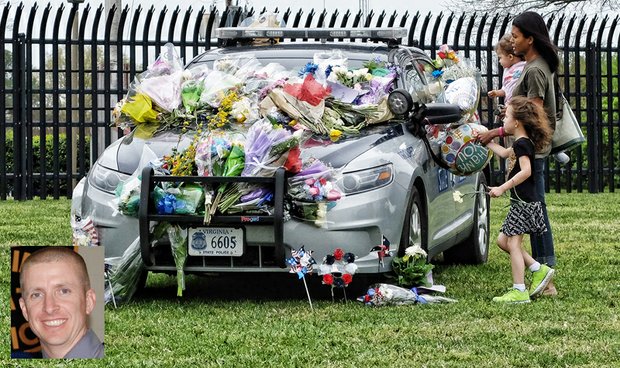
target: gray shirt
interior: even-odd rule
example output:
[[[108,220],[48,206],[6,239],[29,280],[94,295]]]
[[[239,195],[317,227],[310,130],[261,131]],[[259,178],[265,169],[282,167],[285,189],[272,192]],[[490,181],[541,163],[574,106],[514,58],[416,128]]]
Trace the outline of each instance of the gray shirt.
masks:
[[[83,358],[104,358],[104,344],[100,341],[95,333],[90,329],[87,332],[69,352],[63,357],[64,359]],[[43,350],[43,358],[49,358]]]
[[[545,60],[540,55],[533,60],[526,63],[522,75],[519,79],[513,91],[513,96],[523,96],[529,98],[541,98],[543,101],[543,106],[547,114],[552,129],[555,129],[556,113],[556,104],[555,97],[554,76]],[[537,153],[536,157],[547,157],[551,148],[550,143],[547,148]]]

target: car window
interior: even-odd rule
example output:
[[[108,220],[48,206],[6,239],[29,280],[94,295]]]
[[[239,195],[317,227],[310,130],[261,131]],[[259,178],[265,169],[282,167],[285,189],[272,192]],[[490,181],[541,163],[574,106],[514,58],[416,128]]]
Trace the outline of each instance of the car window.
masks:
[[[219,54],[211,54],[207,53],[192,62],[188,67],[192,68],[198,65],[205,64],[211,68],[213,65],[214,60],[225,58],[253,57],[260,61],[261,65],[266,65],[270,63],[276,63],[280,64],[289,70],[299,70],[305,66],[308,62],[313,62],[313,58],[316,53],[329,53],[330,50],[318,49],[313,51],[312,47],[308,47],[307,49],[302,51],[296,50],[277,50],[268,53],[264,52],[246,52]],[[347,62],[347,66],[352,69],[362,68],[364,63],[370,60],[378,60],[387,61],[387,56],[385,53],[371,52],[345,52],[344,53]]]
[[[413,98],[415,102],[427,103],[436,102],[438,97],[443,90],[440,85],[434,82],[432,76],[428,71],[434,70],[434,67],[427,60],[421,59],[412,59],[403,66],[403,73],[402,77],[404,85]]]

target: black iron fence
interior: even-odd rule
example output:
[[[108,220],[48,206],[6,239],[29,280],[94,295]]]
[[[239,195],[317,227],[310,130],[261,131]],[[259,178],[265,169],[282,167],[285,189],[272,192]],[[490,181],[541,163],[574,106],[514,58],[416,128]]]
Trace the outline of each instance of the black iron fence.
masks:
[[[84,176],[99,153],[123,132],[111,127],[111,112],[116,102],[124,97],[130,81],[153,61],[166,42],[172,42],[186,62],[214,45],[211,32],[218,26],[237,25],[243,17],[256,13],[251,9],[186,9],[124,8],[120,10],[78,5],[27,9],[22,5],[5,4],[0,13],[0,28],[5,31],[0,40],[3,52],[0,56],[0,71],[5,77],[0,83],[0,109],[4,112],[0,120],[0,143],[5,146],[0,152],[0,199],[69,196],[76,182]],[[570,152],[570,165],[562,166],[549,160],[548,191],[613,191],[620,186],[619,82],[618,61],[620,52],[619,17],[589,18],[574,14],[549,17],[548,24],[554,41],[561,49],[560,83],[586,134],[587,143]],[[501,71],[494,55],[494,45],[501,36],[510,31],[510,18],[502,15],[482,14],[453,14],[425,15],[406,11],[402,14],[338,12],[293,12],[289,9],[280,13],[289,27],[340,27],[397,26],[409,28],[409,35],[402,43],[426,50],[434,57],[440,44],[447,44],[469,57],[482,72],[484,92],[500,85]],[[493,102],[483,92],[479,112],[484,123],[493,122]],[[494,165],[492,171],[493,177],[502,177],[502,169]]]

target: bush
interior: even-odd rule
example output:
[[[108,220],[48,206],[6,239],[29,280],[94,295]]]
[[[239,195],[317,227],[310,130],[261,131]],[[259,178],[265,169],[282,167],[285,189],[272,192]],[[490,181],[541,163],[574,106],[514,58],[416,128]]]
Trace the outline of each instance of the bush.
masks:
[[[45,166],[44,170],[46,179],[45,185],[47,194],[54,194],[54,186],[57,186],[59,195],[63,196],[72,185],[66,178],[67,164],[68,141],[66,134],[63,133],[58,135],[58,155],[57,157],[58,167],[56,171],[54,167],[54,136],[50,134],[45,135]],[[29,159],[32,159],[32,172],[27,173],[33,177],[33,186],[29,194],[33,196],[41,196],[43,193],[41,189],[42,184],[41,155],[41,137],[37,135],[32,137],[32,149]],[[12,132],[8,132],[4,143],[6,154],[6,165],[0,175],[5,176],[14,172],[14,138]],[[80,138],[78,138],[78,148],[74,154],[77,155],[78,171],[80,159],[84,156],[84,172],[79,172],[82,176],[86,174],[90,167],[90,137],[86,136],[84,142],[84,150],[79,150]],[[7,195],[14,191],[14,180],[7,180],[7,188],[0,188],[0,195]],[[56,181],[52,176],[57,172],[58,178]]]

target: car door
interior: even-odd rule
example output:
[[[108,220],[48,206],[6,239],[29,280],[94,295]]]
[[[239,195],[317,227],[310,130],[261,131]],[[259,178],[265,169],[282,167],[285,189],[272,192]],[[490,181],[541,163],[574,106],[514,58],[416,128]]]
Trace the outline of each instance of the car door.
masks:
[[[455,180],[455,175],[443,168],[433,161],[429,159],[427,174],[427,186],[426,191],[428,199],[428,229],[429,249],[437,245],[452,241],[455,237],[454,228],[454,221],[456,217],[456,207],[453,195]],[[429,59],[423,56],[417,57],[412,54],[408,54],[412,56],[395,58],[401,62],[402,74],[402,83],[412,96],[415,102],[432,103],[441,92],[430,85],[425,77],[425,70],[433,69]]]

